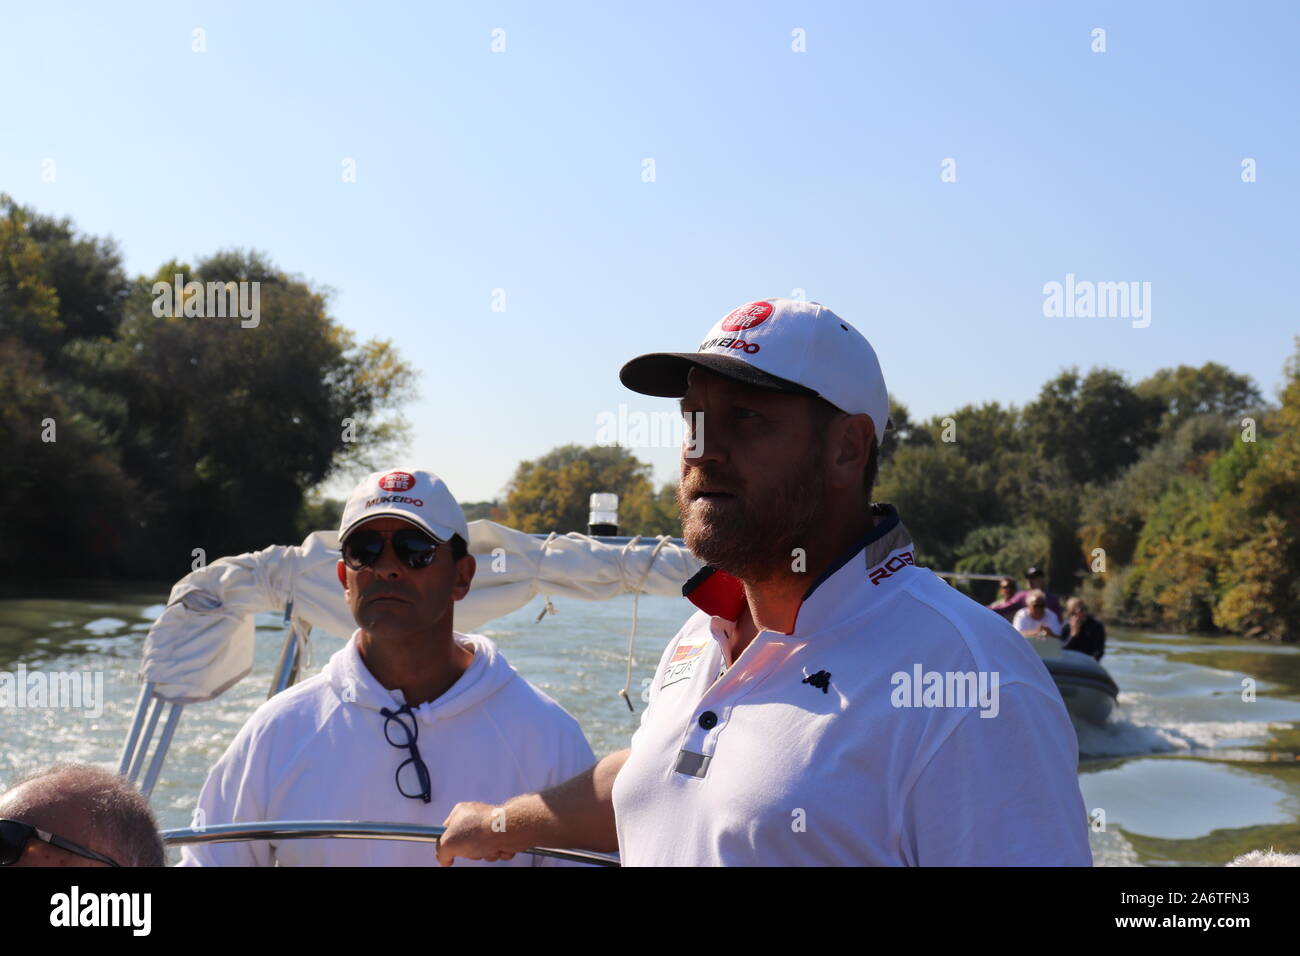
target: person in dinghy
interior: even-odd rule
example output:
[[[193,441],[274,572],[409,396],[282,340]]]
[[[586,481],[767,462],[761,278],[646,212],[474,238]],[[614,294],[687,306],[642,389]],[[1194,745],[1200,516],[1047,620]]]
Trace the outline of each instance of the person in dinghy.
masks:
[[[523,679],[487,637],[453,631],[453,605],[469,591],[477,564],[468,550],[468,527],[460,507],[438,475],[412,467],[369,474],[350,495],[341,519],[338,578],[358,628],[317,675],[272,697],[253,714],[212,770],[198,799],[203,825],[284,820],[340,820],[439,825],[459,800],[499,802],[518,792],[553,786],[592,766],[595,757],[578,723],[556,702]],[[192,845],[183,848],[182,865],[431,865],[437,862],[429,843],[354,839],[315,839]],[[509,865],[558,865],[555,859],[521,855]]]
[[[696,352],[646,354],[624,365],[620,377],[635,392],[679,399],[691,432],[683,449],[678,497],[686,543],[706,565],[684,590],[698,609],[664,650],[631,748],[604,757],[593,769],[549,791],[519,795],[503,804],[465,802],[452,811],[438,853],[440,861],[501,858],[536,845],[620,851],[623,865],[1091,865],[1088,824],[1077,778],[1077,739],[1061,697],[1037,654],[1006,621],[919,566],[896,508],[870,503],[890,402],[875,351],[861,333],[820,304],[778,298],[747,303],[715,323]],[[503,811],[512,825],[503,833],[491,823]]]

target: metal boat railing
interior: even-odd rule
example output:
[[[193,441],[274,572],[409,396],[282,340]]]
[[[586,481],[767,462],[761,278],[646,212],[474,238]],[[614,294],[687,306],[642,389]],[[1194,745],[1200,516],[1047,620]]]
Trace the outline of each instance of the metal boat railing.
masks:
[[[200,828],[181,828],[163,831],[162,836],[165,844],[171,846],[268,840],[323,839],[331,838],[391,840],[430,843],[437,843],[445,831],[443,826],[346,821],[270,821],[266,822],[212,825]],[[542,848],[530,848],[521,852],[536,856],[607,867],[620,867],[619,859],[612,855],[583,851]]]
[[[131,727],[121,753],[119,763],[119,772],[133,783],[137,781],[157,729],[159,718],[168,703],[155,693],[153,682],[146,682],[141,689]],[[177,728],[184,705],[179,703],[171,703],[169,712],[143,781],[139,786],[147,797],[155,786],[172,739]]]
[[[152,682],[146,682],[141,688],[131,725],[119,759],[119,772],[133,783],[138,783],[143,794],[149,797],[156,784],[185,705],[181,703],[172,703],[143,780],[140,780],[140,773],[155,735],[160,716],[169,703],[157,695]],[[293,616],[293,604],[291,600],[284,610],[284,622],[289,628],[271,683],[268,699],[296,683],[311,629],[310,625]]]

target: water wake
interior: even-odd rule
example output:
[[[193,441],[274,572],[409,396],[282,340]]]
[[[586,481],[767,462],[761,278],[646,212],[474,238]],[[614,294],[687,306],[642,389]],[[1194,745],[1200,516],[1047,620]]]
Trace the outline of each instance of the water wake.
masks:
[[[1122,694],[1115,712],[1104,726],[1077,724],[1080,757],[1117,757],[1170,752],[1222,749],[1266,742],[1274,729],[1284,729],[1288,724],[1269,721],[1246,721],[1236,720],[1216,721],[1175,719],[1168,713],[1169,707],[1159,708],[1151,706],[1149,698],[1134,698]]]

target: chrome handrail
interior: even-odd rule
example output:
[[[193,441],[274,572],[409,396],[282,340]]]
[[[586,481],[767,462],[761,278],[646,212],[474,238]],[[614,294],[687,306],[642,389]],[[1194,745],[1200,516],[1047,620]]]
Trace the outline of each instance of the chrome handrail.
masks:
[[[141,688],[130,729],[119,759],[119,774],[126,776],[129,772],[134,759],[140,736],[143,727],[148,706],[153,697],[153,682],[145,682]]]
[[[271,822],[219,824],[196,828],[179,828],[162,831],[163,842],[169,846],[261,840],[342,838],[353,839],[405,840],[415,842],[437,843],[447,828],[442,826],[346,821],[269,821]],[[608,867],[621,865],[617,857],[593,852],[544,848],[530,848],[520,851],[532,855]]]
[[[155,692],[153,682],[145,682],[137,702],[130,731],[119,758],[119,773],[133,783],[138,781],[155,734],[160,717],[169,704]],[[149,796],[156,783],[185,705],[173,702],[143,781],[140,785],[143,795]]]

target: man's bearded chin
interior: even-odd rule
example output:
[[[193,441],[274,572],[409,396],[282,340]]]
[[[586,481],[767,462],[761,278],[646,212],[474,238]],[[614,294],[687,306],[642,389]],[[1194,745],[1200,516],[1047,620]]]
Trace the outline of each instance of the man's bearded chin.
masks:
[[[746,582],[758,582],[786,577],[793,573],[796,548],[807,548],[813,531],[824,519],[826,492],[823,476],[811,469],[804,473],[791,473],[781,485],[761,501],[734,499],[727,507],[704,514],[702,509],[695,509],[689,495],[693,488],[683,481],[678,487],[678,502],[685,544],[700,560]],[[698,476],[692,484],[702,483],[703,476]]]

